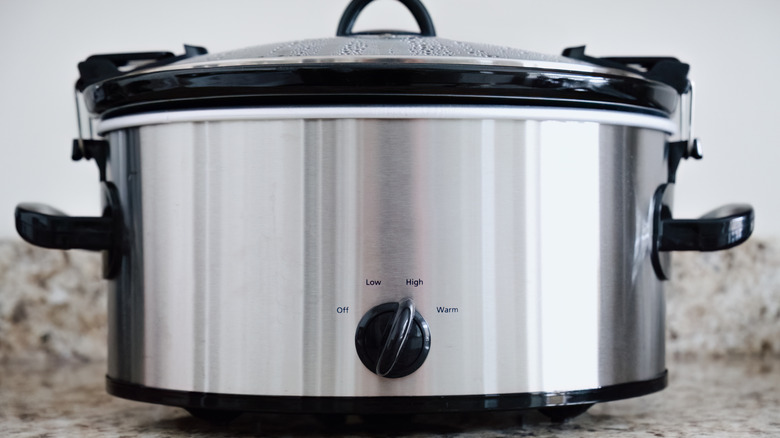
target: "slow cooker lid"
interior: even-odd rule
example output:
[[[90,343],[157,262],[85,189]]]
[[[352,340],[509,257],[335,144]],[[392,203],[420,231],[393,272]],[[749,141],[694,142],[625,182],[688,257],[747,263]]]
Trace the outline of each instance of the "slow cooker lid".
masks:
[[[77,87],[84,93],[87,106],[92,112],[106,117],[149,110],[304,104],[487,104],[601,108],[668,115],[672,113],[687,85],[688,66],[672,58],[593,58],[585,55],[584,48],[566,49],[565,56],[547,55],[506,47],[456,41],[436,37],[432,22],[420,0],[399,0],[412,11],[421,29],[420,35],[389,30],[354,34],[351,30],[358,13],[372,0],[353,0],[342,17],[336,37],[263,45],[209,55],[203,48],[187,46],[184,55],[178,56],[165,52],[96,55],[79,64],[81,75]]]

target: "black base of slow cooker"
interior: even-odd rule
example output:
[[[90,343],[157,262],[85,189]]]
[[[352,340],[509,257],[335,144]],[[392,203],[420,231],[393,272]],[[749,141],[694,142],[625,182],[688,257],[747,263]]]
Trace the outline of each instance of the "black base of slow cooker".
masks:
[[[647,380],[574,391],[451,396],[352,397],[272,396],[206,393],[154,388],[122,381],[106,376],[106,387],[109,394],[131,400],[181,407],[198,416],[220,418],[220,413],[226,414],[247,412],[321,414],[356,414],[360,415],[442,413],[538,409],[543,410],[551,408],[546,414],[555,420],[556,413],[568,418],[584,412],[591,404],[641,396],[662,390],[667,386],[667,371],[654,378]],[[566,415],[567,411],[574,415]]]

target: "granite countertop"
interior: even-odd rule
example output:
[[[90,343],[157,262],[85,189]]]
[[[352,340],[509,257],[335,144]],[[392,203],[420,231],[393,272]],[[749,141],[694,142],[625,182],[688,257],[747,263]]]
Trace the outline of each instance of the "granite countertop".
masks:
[[[31,437],[64,436],[95,437],[110,436],[133,437],[278,436],[355,436],[546,437],[716,437],[727,436],[780,437],[780,356],[724,358],[715,360],[683,359],[669,363],[670,378],[669,387],[661,392],[638,398],[595,405],[587,413],[561,424],[552,423],[536,411],[448,415],[419,415],[411,417],[367,420],[350,415],[344,425],[330,426],[309,415],[273,415],[245,414],[229,424],[212,424],[192,417],[182,409],[123,400],[106,394],[104,388],[105,363],[74,364],[35,368],[6,365],[0,368],[0,430],[3,436],[26,436]]]

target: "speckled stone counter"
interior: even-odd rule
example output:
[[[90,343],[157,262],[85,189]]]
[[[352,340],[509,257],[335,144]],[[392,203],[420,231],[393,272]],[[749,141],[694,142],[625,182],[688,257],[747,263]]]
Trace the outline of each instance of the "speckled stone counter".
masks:
[[[228,424],[214,425],[192,417],[181,409],[122,400],[107,395],[104,390],[104,364],[98,363],[38,368],[11,366],[0,367],[0,435],[28,437],[69,436],[88,437],[119,436],[123,437],[308,436],[364,436],[535,437],[780,437],[780,357],[752,358],[744,357],[712,360],[686,359],[669,363],[670,381],[666,390],[644,397],[597,405],[581,416],[562,424],[552,423],[536,411],[453,415],[418,415],[413,417],[364,419],[350,416],[343,425],[328,425],[311,415],[268,415],[246,414]]]

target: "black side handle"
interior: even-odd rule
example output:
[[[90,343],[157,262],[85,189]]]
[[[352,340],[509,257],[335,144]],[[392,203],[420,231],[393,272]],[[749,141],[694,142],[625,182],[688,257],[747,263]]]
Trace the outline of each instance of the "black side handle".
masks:
[[[752,233],[754,225],[754,211],[751,205],[743,204],[730,204],[715,209],[697,219],[669,219],[661,220],[660,224],[658,248],[661,251],[716,251],[731,248],[745,242]]]
[[[733,204],[722,206],[711,211],[697,219],[673,219],[671,211],[671,204],[674,184],[668,183],[660,186],[656,191],[654,198],[654,225],[651,261],[658,277],[662,280],[669,279],[670,265],[669,252],[674,251],[715,251],[728,249],[736,246],[746,241],[753,233],[755,216],[753,207],[746,204]]]
[[[105,204],[102,217],[71,217],[52,207],[43,204],[31,203],[22,203],[17,206],[15,212],[16,229],[20,236],[26,241],[34,245],[51,249],[73,249],[102,250],[104,255],[103,262],[103,273],[105,278],[115,277],[119,269],[123,252],[123,223],[116,186],[109,182],[102,182]]]
[[[366,6],[374,0],[353,0],[346,8],[339,22],[336,35],[341,36],[381,34],[385,33],[402,34],[409,34],[408,32],[396,31],[377,31],[353,33],[352,29],[356,21],[358,16]],[[419,36],[428,36],[432,37],[436,35],[432,20],[427,10],[420,0],[398,0],[411,12],[420,28]]]
[[[47,205],[34,203],[25,203],[17,205],[15,213],[17,231],[22,238],[33,245],[53,249],[72,249],[105,250],[112,248],[114,226],[112,217],[71,217],[54,208]]]
[[[75,87],[78,91],[83,92],[88,86],[104,80],[119,76],[133,70],[133,65],[138,64],[146,68],[154,67],[169,64],[185,58],[206,54],[207,50],[203,47],[184,45],[185,53],[177,56],[170,52],[162,51],[104,54],[93,55],[78,64],[80,75]]]

